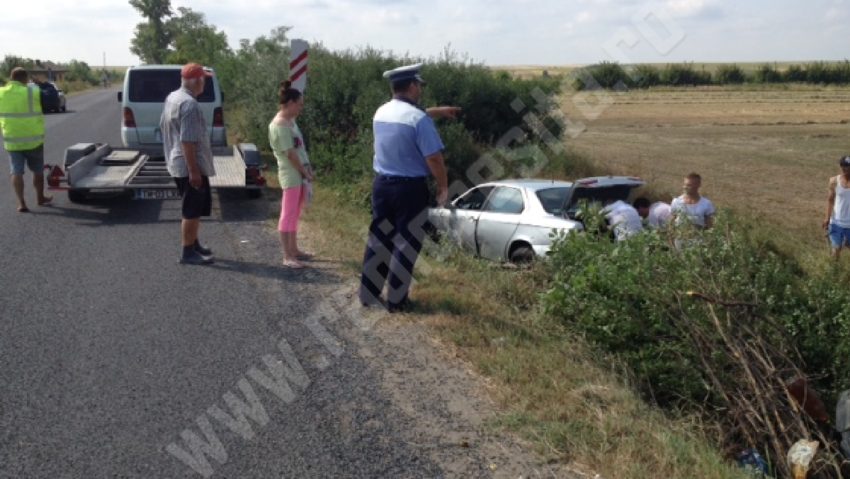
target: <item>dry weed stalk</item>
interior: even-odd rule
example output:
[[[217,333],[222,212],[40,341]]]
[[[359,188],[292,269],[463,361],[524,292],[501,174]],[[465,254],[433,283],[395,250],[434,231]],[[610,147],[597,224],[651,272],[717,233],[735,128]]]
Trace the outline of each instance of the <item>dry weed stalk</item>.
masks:
[[[679,326],[683,335],[691,340],[695,354],[703,367],[702,376],[716,396],[715,402],[726,412],[721,421],[724,446],[731,456],[749,448],[755,448],[766,457],[777,477],[793,477],[785,456],[793,444],[801,439],[817,440],[822,445],[809,474],[809,478],[841,478],[841,455],[831,438],[829,425],[818,424],[803,411],[788,389],[790,382],[806,377],[800,367],[802,360],[798,351],[770,319],[760,315],[756,304],[716,299],[704,294],[690,292],[686,296],[704,301],[707,321],[696,320],[686,310],[684,296],[678,299],[679,308],[673,319]]]

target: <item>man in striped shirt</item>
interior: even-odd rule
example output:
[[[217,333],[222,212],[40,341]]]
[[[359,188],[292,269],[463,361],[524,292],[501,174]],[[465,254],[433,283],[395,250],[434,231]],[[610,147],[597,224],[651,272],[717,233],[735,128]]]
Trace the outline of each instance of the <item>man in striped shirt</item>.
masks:
[[[205,79],[213,74],[195,62],[184,66],[181,72],[181,88],[173,92],[166,98],[160,122],[165,157],[168,171],[175,180],[182,197],[182,215],[181,232],[183,249],[180,264],[209,264],[213,262],[212,251],[202,246],[198,239],[198,233],[200,226],[200,218],[211,214],[211,195],[209,177],[214,176],[215,172],[209,134],[201,109],[196,99],[204,90]]]

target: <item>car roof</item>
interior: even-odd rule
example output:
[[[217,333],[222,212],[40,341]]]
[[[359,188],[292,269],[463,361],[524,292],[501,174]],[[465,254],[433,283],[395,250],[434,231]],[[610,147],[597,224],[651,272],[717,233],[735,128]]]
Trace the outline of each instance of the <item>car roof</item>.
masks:
[[[169,64],[146,64],[140,65],[130,66],[129,69],[138,70],[182,70],[183,65]],[[214,69],[210,67],[204,66],[205,69],[214,70]]]
[[[587,187],[599,187],[623,185],[636,186],[644,185],[646,183],[641,179],[636,177],[618,176],[598,176],[579,179],[573,182],[560,180],[534,179],[511,179],[489,182],[478,186],[508,186],[524,188],[534,191],[551,188],[562,187],[571,187],[575,185]]]

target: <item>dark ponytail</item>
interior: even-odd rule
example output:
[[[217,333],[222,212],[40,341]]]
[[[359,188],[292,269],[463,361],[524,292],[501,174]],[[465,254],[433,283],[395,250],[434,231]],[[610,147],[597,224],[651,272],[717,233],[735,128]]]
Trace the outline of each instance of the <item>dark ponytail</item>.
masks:
[[[296,101],[301,98],[302,94],[298,89],[292,88],[292,82],[287,80],[280,83],[279,96],[279,104],[284,105],[293,101]]]

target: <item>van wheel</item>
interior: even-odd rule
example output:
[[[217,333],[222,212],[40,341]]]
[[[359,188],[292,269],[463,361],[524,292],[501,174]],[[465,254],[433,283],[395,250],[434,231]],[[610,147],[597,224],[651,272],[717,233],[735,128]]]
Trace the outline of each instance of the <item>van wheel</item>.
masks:
[[[513,247],[509,255],[509,259],[511,263],[520,264],[524,264],[531,263],[535,258],[534,252],[530,245],[524,244],[520,244]]]
[[[262,189],[256,188],[257,189],[252,188],[250,189],[246,189],[246,193],[248,198],[251,199],[257,199],[262,197]]]
[[[84,189],[68,189],[68,199],[73,203],[84,203],[87,198],[88,190]]]

